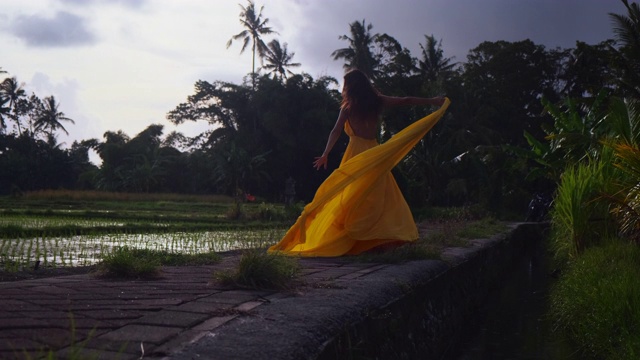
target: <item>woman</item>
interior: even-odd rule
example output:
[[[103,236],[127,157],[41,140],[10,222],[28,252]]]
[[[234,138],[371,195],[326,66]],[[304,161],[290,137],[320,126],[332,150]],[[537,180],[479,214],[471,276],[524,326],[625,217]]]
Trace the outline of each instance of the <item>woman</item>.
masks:
[[[340,165],[320,186],[312,202],[306,206],[298,219],[279,243],[271,247],[268,251],[305,256],[336,256],[356,254],[384,245],[394,245],[414,241],[418,238],[417,228],[409,208],[390,171],[440,119],[449,103],[446,98],[393,97],[380,94],[364,73],[356,69],[345,73],[341,110],[323,153],[313,164],[316,169],[327,166],[327,157],[335,144],[343,128],[349,136],[350,140]],[[378,120],[383,108],[402,105],[429,105],[442,106],[439,110],[409,126],[380,146],[376,140]]]

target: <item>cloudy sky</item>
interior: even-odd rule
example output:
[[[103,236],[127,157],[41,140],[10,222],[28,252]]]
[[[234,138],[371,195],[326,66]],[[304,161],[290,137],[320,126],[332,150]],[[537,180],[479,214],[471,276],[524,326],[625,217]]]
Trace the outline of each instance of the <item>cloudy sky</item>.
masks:
[[[165,119],[166,114],[190,95],[197,80],[241,82],[243,77],[251,71],[251,51],[240,54],[240,42],[227,49],[226,42],[243,28],[239,25],[240,0],[3,0],[0,9],[0,67],[25,85],[26,90],[41,97],[54,95],[60,104],[60,109],[77,123],[67,125],[70,136],[60,135],[59,140],[69,146],[73,140],[101,138],[104,132],[122,130],[132,137],[152,123],[165,124],[165,133],[177,129]],[[303,63],[297,72],[303,71],[315,77],[326,75],[342,78],[341,63],[331,60],[330,52],[347,45],[337,37],[348,33],[348,23],[363,19],[372,24],[374,33],[386,33],[394,37],[417,57],[425,34],[441,39],[445,55],[464,62],[468,51],[483,41],[519,41],[527,38],[548,48],[573,48],[577,40],[593,44],[613,37],[609,13],[627,14],[620,0],[261,0],[255,0],[258,7],[264,5],[263,15],[280,35],[264,39],[277,38],[296,54],[293,61]],[[186,124],[176,128],[191,136],[205,128],[206,124]]]

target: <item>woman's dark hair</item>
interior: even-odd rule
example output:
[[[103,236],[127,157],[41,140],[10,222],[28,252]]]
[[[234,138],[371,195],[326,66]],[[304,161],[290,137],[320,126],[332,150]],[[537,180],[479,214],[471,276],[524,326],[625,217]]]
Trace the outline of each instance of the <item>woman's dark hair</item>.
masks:
[[[342,93],[342,98],[341,109],[347,112],[348,114],[357,116],[380,112],[382,105],[382,101],[380,97],[380,92],[374,87],[366,74],[358,69],[353,69],[344,74],[344,85]]]

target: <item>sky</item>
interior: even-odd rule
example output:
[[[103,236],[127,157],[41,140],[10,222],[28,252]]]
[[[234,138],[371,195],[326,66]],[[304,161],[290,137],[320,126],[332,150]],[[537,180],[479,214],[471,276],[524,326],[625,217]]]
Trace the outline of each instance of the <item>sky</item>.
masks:
[[[8,73],[0,76],[15,76],[29,94],[34,93],[41,98],[53,95],[60,104],[59,109],[76,124],[63,123],[70,134],[61,133],[57,139],[66,148],[75,140],[94,138],[102,140],[104,132],[121,130],[132,137],[151,124],[163,124],[166,135],[175,129],[191,137],[209,128],[208,124],[188,123],[175,126],[166,119],[166,114],[193,94],[196,80],[225,81],[240,84],[251,71],[251,49],[240,54],[241,42],[235,42],[227,49],[226,42],[243,29],[239,21],[240,5],[247,5],[246,0],[3,0],[0,9],[0,68]],[[549,49],[575,47],[576,40],[594,44],[614,37],[609,13],[627,14],[620,0],[267,0],[255,0],[256,8],[264,6],[263,15],[278,34],[264,37],[265,42],[275,39],[287,44],[288,50],[302,66],[291,70],[297,73],[306,72],[315,78],[326,75],[341,79],[343,73],[342,62],[331,59],[331,52],[348,45],[338,37],[349,33],[349,23],[363,20],[373,25],[372,33],[388,33],[418,57],[426,34],[441,40],[445,56],[463,63],[469,51],[484,41],[518,41],[528,39]]]

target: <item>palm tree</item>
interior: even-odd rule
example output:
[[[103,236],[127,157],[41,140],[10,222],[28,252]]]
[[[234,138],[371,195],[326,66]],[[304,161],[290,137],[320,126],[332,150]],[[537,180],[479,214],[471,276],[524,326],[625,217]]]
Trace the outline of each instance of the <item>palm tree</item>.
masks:
[[[295,53],[288,53],[287,48],[287,43],[283,43],[282,47],[278,40],[272,40],[268,45],[269,50],[265,57],[267,64],[262,66],[275,76],[279,76],[280,80],[287,77],[285,73],[294,74],[286,68],[290,67],[298,67],[302,65],[299,63],[292,63],[291,61]]]
[[[334,60],[344,59],[346,63],[342,66],[346,69],[353,68],[357,68],[366,73],[369,77],[373,77],[377,65],[371,50],[371,48],[378,34],[371,34],[372,24],[367,25],[363,19],[362,22],[355,21],[350,24],[350,36],[346,35],[339,36],[339,40],[344,40],[350,43],[348,47],[335,50],[331,55]]]
[[[427,81],[432,82],[436,81],[439,76],[451,71],[455,65],[455,63],[451,63],[452,58],[445,58],[442,48],[441,43],[437,41],[433,35],[429,36],[425,35],[426,42],[424,46],[420,44],[422,51],[422,58],[419,62],[420,71]]]
[[[254,1],[249,0],[246,7],[240,5],[242,10],[240,14],[240,22],[245,28],[245,29],[231,38],[226,45],[228,49],[234,40],[242,40],[243,44],[240,53],[242,54],[246,49],[250,41],[252,41],[252,54],[253,58],[252,63],[252,84],[255,89],[255,66],[256,52],[261,59],[268,53],[268,48],[262,39],[262,35],[277,33],[269,27],[267,25],[269,18],[262,18],[262,12],[265,6],[262,6],[257,14],[256,14]]]
[[[610,16],[613,21],[614,27],[614,33],[617,39],[622,45],[620,52],[616,51],[618,64],[622,67],[624,74],[622,81],[622,85],[633,93],[635,97],[640,97],[640,66],[640,6],[636,3],[629,4],[627,0],[622,0],[628,12],[628,16],[610,13]]]
[[[11,108],[5,105],[9,102],[8,98],[1,95],[0,96],[0,133],[3,132],[6,127],[5,117],[9,117]]]
[[[6,111],[7,116],[9,117],[16,123],[19,135],[23,134],[22,133],[18,112],[16,106],[19,99],[26,96],[26,91],[22,88],[22,84],[19,84],[15,76],[10,78],[6,78],[0,85],[0,96],[8,101],[8,111]]]
[[[58,111],[59,104],[56,101],[53,95],[48,97],[44,98],[44,106],[39,112],[35,121],[36,130],[43,130],[51,135],[55,130],[62,129],[68,136],[68,132],[60,122],[61,121],[68,121],[75,125],[74,120],[67,118],[63,112]]]

